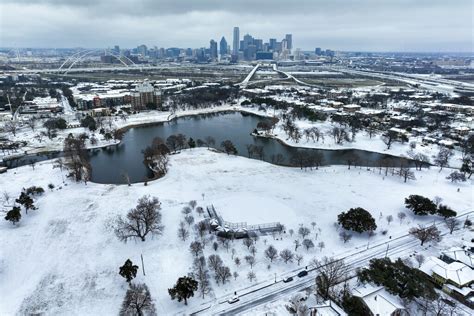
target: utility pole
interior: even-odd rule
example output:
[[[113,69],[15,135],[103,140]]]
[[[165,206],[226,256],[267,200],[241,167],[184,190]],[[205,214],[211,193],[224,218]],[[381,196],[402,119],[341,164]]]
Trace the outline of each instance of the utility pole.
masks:
[[[386,258],[388,253],[389,247],[389,243],[387,243],[387,250],[386,248],[385,258]]]

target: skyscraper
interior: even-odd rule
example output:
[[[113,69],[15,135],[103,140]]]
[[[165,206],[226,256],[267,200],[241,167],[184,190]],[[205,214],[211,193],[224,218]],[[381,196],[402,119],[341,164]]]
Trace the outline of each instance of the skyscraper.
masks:
[[[287,46],[287,48],[288,50],[292,50],[293,47],[292,42],[292,34],[286,34],[285,38]]]
[[[240,36],[240,32],[239,27],[234,27],[233,32],[233,49],[232,51],[233,55],[238,55],[239,50]]]
[[[211,40],[210,43],[210,56],[212,60],[217,60],[218,55],[217,46],[217,42],[213,40]]]
[[[225,38],[226,37],[222,37],[221,41],[220,42],[220,55],[223,56],[228,54],[227,47],[228,47],[227,42]]]

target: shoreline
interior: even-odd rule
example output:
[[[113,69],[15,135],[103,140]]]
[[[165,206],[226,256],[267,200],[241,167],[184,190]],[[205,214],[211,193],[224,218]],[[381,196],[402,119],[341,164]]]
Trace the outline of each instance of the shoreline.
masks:
[[[180,118],[191,117],[209,114],[233,113],[238,112],[244,114],[254,115],[263,118],[269,118],[274,116],[266,113],[263,113],[254,108],[244,108],[240,106],[223,106],[221,107],[200,109],[192,111],[170,114],[166,117],[156,117],[144,122],[135,122],[125,123],[122,127],[118,127],[117,130],[125,133],[134,128],[147,127],[171,122]],[[374,149],[359,148],[354,146],[335,148],[331,148],[323,146],[306,146],[290,142],[276,135],[257,135],[250,133],[255,137],[259,137],[269,139],[273,139],[288,147],[300,149],[308,149],[330,151],[344,151],[353,150],[390,156],[395,158],[411,160],[410,157],[400,154]],[[0,165],[7,163],[5,162],[13,161],[29,157],[52,154],[59,154],[64,151],[58,148],[52,149],[46,149],[42,147],[31,150],[27,153],[1,158]],[[105,149],[111,147],[120,145],[123,140],[119,140],[113,143],[109,143],[92,146],[85,148],[89,151],[96,149]],[[456,168],[450,166],[448,168]]]

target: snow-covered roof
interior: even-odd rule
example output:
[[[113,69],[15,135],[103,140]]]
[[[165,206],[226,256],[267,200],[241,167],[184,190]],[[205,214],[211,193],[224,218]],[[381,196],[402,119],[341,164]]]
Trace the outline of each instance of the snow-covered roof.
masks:
[[[431,276],[431,275],[435,274],[441,277],[446,280],[449,280],[461,286],[468,284],[474,281],[474,273],[472,269],[464,263],[458,262],[453,262],[449,264],[443,261],[438,258],[431,256],[424,262],[420,268],[420,270]]]
[[[395,311],[404,309],[403,305],[399,302],[399,298],[387,292],[384,287],[376,287],[369,284],[364,285],[353,289],[352,294],[357,297],[361,298],[374,315],[384,316],[388,316],[392,315]]]
[[[461,262],[472,268],[474,267],[474,254],[462,248],[458,247],[454,247],[442,252],[443,255],[452,259],[452,260]]]

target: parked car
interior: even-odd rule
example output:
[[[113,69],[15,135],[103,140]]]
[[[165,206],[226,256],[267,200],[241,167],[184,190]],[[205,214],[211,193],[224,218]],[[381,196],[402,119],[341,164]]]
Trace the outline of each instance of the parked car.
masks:
[[[229,302],[227,303],[232,304],[239,301],[239,297],[238,296],[234,296],[227,301]]]
[[[300,278],[308,275],[308,272],[305,270],[302,271],[297,274],[298,278],[299,276]]]
[[[288,277],[282,280],[284,281],[282,282],[287,283],[293,281],[293,277]]]

